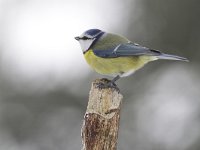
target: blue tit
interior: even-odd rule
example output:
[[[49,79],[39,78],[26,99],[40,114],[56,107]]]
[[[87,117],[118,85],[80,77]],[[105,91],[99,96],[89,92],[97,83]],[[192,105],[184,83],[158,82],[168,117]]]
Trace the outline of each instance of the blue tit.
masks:
[[[123,36],[111,33],[108,33],[98,29],[89,29],[79,36],[74,38],[79,42],[85,58],[88,64],[97,72],[104,75],[107,75],[115,77],[112,80],[109,85],[114,85],[116,80],[117,80],[121,77],[129,76],[149,62],[156,60],[161,59],[173,60],[188,61],[188,59],[183,57],[163,53],[157,50],[151,49],[132,42]]]

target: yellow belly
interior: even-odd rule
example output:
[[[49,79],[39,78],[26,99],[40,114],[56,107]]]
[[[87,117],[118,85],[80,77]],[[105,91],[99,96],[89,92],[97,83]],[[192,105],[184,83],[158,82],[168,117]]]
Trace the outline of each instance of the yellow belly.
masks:
[[[148,62],[154,60],[156,60],[156,58],[151,56],[136,56],[126,57],[108,58],[102,58],[95,55],[92,50],[88,50],[84,55],[85,58],[88,64],[97,72],[101,74],[114,76],[117,75],[126,76],[125,74],[129,75],[130,74],[142,67]]]

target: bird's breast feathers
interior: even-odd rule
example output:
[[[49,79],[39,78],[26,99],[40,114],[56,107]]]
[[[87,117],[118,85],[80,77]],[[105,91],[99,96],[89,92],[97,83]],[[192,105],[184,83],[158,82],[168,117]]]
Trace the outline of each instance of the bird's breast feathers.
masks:
[[[150,58],[147,56],[139,56],[125,57],[109,58],[105,58],[99,57],[95,55],[92,49],[89,49],[84,55],[85,58],[88,64],[97,72],[101,74],[113,76],[119,75],[123,77],[123,76],[127,76],[131,74],[136,70],[140,68],[145,64],[150,61]]]

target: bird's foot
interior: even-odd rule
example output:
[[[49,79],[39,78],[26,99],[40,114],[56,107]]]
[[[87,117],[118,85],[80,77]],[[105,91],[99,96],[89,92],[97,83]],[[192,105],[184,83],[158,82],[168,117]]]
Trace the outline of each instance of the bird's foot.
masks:
[[[100,89],[112,88],[117,90],[119,92],[120,91],[116,84],[113,82],[107,79],[103,78],[102,80],[101,78],[101,82],[96,83],[96,87]]]

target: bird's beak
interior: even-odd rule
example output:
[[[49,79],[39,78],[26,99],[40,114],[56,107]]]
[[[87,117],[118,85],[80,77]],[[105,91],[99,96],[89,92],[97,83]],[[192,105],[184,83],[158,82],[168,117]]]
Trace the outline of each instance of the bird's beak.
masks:
[[[80,40],[80,37],[78,36],[74,38],[78,41]]]

